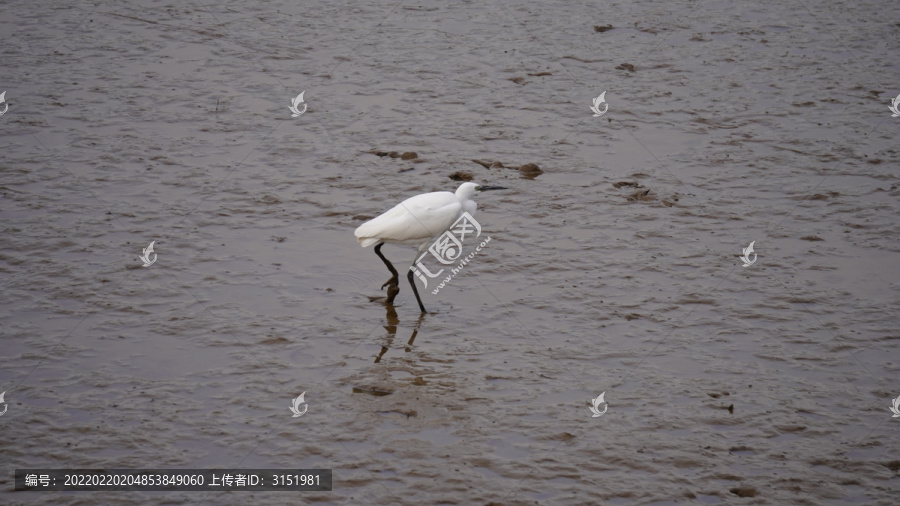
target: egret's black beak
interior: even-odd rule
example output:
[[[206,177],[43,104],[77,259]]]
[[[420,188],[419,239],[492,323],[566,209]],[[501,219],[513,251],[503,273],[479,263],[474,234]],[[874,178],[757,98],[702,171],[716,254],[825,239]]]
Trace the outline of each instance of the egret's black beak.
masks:
[[[491,186],[483,185],[478,188],[478,191],[500,190],[508,189],[506,187],[498,186]]]

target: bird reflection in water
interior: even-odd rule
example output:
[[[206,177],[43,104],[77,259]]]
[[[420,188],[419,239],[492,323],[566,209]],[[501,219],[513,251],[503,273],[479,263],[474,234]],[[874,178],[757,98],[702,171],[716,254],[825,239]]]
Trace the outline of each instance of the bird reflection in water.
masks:
[[[388,334],[386,338],[386,343],[382,347],[380,352],[375,359],[373,363],[379,363],[390,347],[396,335],[399,319],[397,313],[393,304],[386,303],[386,324],[384,327]],[[422,312],[419,316],[412,334],[405,347],[405,352],[409,353],[426,313]]]

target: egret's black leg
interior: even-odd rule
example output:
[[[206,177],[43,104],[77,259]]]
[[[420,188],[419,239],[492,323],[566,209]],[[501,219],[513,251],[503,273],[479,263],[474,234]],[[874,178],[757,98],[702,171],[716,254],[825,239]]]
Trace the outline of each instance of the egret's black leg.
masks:
[[[399,276],[397,271],[388,259],[381,253],[380,249],[384,243],[382,242],[375,246],[375,251],[387,267],[392,274],[392,277],[382,285],[381,290],[387,285],[388,287],[386,303],[393,305],[394,299],[399,292]]]
[[[426,311],[418,293],[415,283],[412,269],[410,269],[407,276],[419,306],[422,313],[426,313]]]

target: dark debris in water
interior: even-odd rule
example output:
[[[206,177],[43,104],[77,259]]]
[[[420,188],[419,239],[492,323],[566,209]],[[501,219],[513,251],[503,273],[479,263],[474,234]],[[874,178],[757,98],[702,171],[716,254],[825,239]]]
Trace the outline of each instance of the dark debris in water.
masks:
[[[650,196],[650,191],[649,187],[647,190],[639,189],[628,196],[627,199],[629,201],[650,201],[657,200],[656,196]]]
[[[403,160],[410,160],[419,158],[417,152],[405,152],[401,153],[397,151],[389,151],[373,150],[366,152],[381,157],[387,156],[391,158],[399,158]]]
[[[570,433],[566,432],[561,433],[552,435],[546,437],[545,439],[558,441],[567,442],[574,440],[576,436]]]
[[[827,194],[821,194],[817,193],[810,196],[803,196],[793,197],[794,200],[828,200],[832,198],[840,196],[840,193],[832,191]]]
[[[651,193],[651,189],[645,187],[641,184],[634,181],[621,181],[612,184],[614,188],[618,189],[625,188],[634,188],[637,190],[626,196],[626,200],[630,202],[654,202],[658,201],[663,205],[667,207],[674,207],[680,198],[676,195],[660,199],[655,193]]]
[[[393,410],[391,411],[379,411],[375,413],[382,415],[394,415],[398,414],[407,418],[407,419],[413,417],[417,417],[417,410]]]
[[[352,390],[353,393],[362,393],[375,396],[384,396],[391,395],[394,391],[388,391],[371,387],[353,387]]]
[[[673,197],[670,199],[664,199],[660,202],[667,207],[671,207],[675,205],[675,203],[679,200],[677,197]]]
[[[498,168],[506,168],[519,171],[522,177],[529,179],[534,179],[545,172],[536,164],[530,162],[520,166],[505,164],[499,161],[485,161],[477,159],[472,159],[471,161],[489,169]]]
[[[608,24],[604,26],[598,25],[593,26],[595,32],[600,33],[602,33],[613,29],[614,27],[610,24]]]

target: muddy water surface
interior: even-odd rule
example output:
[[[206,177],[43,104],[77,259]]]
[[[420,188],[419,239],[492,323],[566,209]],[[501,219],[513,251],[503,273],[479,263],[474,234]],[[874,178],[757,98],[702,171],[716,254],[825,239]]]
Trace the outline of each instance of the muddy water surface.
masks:
[[[3,7],[0,89],[11,107],[0,119],[0,214],[3,223],[0,387],[10,408],[0,419],[2,504],[866,504],[893,504],[900,484],[899,424],[887,407],[900,394],[898,336],[898,127],[887,106],[900,91],[900,23],[890,2],[633,2],[278,2],[189,2],[14,2]],[[393,309],[376,300],[388,273],[374,253],[355,244],[354,228],[410,195],[458,187],[448,176],[459,171],[509,190],[478,195],[478,221],[490,243],[436,295],[420,289],[429,313],[422,318],[405,279]],[[332,468],[335,488],[317,493],[15,493],[12,471],[22,468]],[[415,250],[387,244],[383,251],[404,270]],[[292,419],[290,401],[305,390],[308,413]],[[158,261],[145,269],[137,256],[154,239]],[[293,119],[287,105],[304,90],[308,110]],[[590,101],[605,90],[609,111],[593,118]],[[603,391],[608,410],[592,418],[589,402]],[[739,257],[752,240],[758,259],[745,269]],[[544,172],[530,180],[514,168],[530,162]],[[375,150],[418,153],[411,161],[371,153]],[[487,169],[472,159],[504,164]]]

